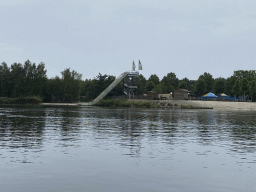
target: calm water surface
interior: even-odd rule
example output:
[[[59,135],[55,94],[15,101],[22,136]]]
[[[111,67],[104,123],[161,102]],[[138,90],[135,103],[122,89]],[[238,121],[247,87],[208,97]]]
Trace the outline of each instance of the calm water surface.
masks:
[[[214,191],[219,192],[226,191],[256,191],[256,112],[221,112],[210,110],[180,110],[160,109],[104,108],[90,107],[70,108],[60,107],[56,108],[38,107],[12,107],[0,106],[0,191],[6,192],[13,191],[86,191],[92,192],[97,191],[148,191],[160,191],[187,192]]]

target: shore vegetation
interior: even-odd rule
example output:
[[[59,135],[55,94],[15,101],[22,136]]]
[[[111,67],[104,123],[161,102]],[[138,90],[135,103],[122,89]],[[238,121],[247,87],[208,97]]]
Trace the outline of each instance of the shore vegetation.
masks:
[[[60,72],[61,76],[56,76],[52,78],[48,78],[46,74],[45,64],[42,62],[38,64],[32,63],[29,59],[23,63],[14,63],[9,66],[3,61],[0,65],[0,95],[2,103],[13,103],[40,102],[67,103],[84,102],[88,102],[94,99],[113,82],[116,78],[115,76],[99,73],[95,78],[82,80],[82,74],[81,74],[74,70],[67,68]],[[219,78],[213,78],[211,74],[206,72],[199,76],[197,80],[190,80],[185,77],[179,80],[174,72],[169,72],[161,80],[156,74],[152,74],[148,79],[141,74],[139,76],[137,94],[141,95],[145,94],[149,91],[154,91],[160,94],[168,94],[177,89],[187,89],[191,91],[191,95],[198,97],[210,92],[217,94],[225,93],[226,95],[233,96],[249,96],[251,101],[255,101],[256,95],[256,74],[255,70],[239,70],[234,72],[232,76],[227,78],[217,77]],[[106,97],[107,100],[113,96],[123,96],[124,85],[121,81]],[[115,101],[103,100],[100,105],[113,102]],[[113,105],[131,105],[125,102],[117,103],[119,104],[114,103]],[[134,102],[133,106],[139,106],[143,104],[138,102]],[[41,98],[34,100],[30,98]]]

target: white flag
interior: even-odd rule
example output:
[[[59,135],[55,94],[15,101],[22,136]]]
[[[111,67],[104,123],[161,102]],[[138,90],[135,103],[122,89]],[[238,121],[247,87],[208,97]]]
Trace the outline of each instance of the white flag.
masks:
[[[142,65],[139,59],[139,70],[142,70]]]

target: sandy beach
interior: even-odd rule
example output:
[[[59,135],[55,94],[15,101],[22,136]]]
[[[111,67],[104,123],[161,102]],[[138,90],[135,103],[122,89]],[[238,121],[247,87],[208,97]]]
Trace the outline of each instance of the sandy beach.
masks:
[[[168,102],[170,102],[174,104],[176,103],[178,105],[190,105],[198,107],[211,107],[214,109],[212,110],[229,111],[236,110],[247,111],[256,111],[256,102],[234,102],[216,101],[209,101],[191,100],[172,100]]]

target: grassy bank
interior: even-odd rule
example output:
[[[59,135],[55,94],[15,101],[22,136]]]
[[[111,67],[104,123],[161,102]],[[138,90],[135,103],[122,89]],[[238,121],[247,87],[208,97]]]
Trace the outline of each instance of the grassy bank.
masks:
[[[96,104],[96,106],[113,107],[144,107],[153,108],[160,107],[156,103],[148,101],[129,101],[125,99],[104,99],[102,100]]]
[[[202,106],[186,105],[180,103],[178,104],[175,102],[162,101],[158,101],[154,100],[155,101],[140,100],[136,100],[118,99],[104,99],[102,100],[96,104],[96,106],[111,107],[139,107],[156,108],[160,108],[158,107],[165,108],[172,108],[191,109],[213,109],[213,107],[206,106]]]
[[[43,101],[42,100],[41,98],[36,96],[31,96],[33,97],[26,97],[14,98],[0,97],[0,104],[39,104]]]
[[[181,109],[214,109],[211,107],[201,107],[190,105],[181,105]]]

